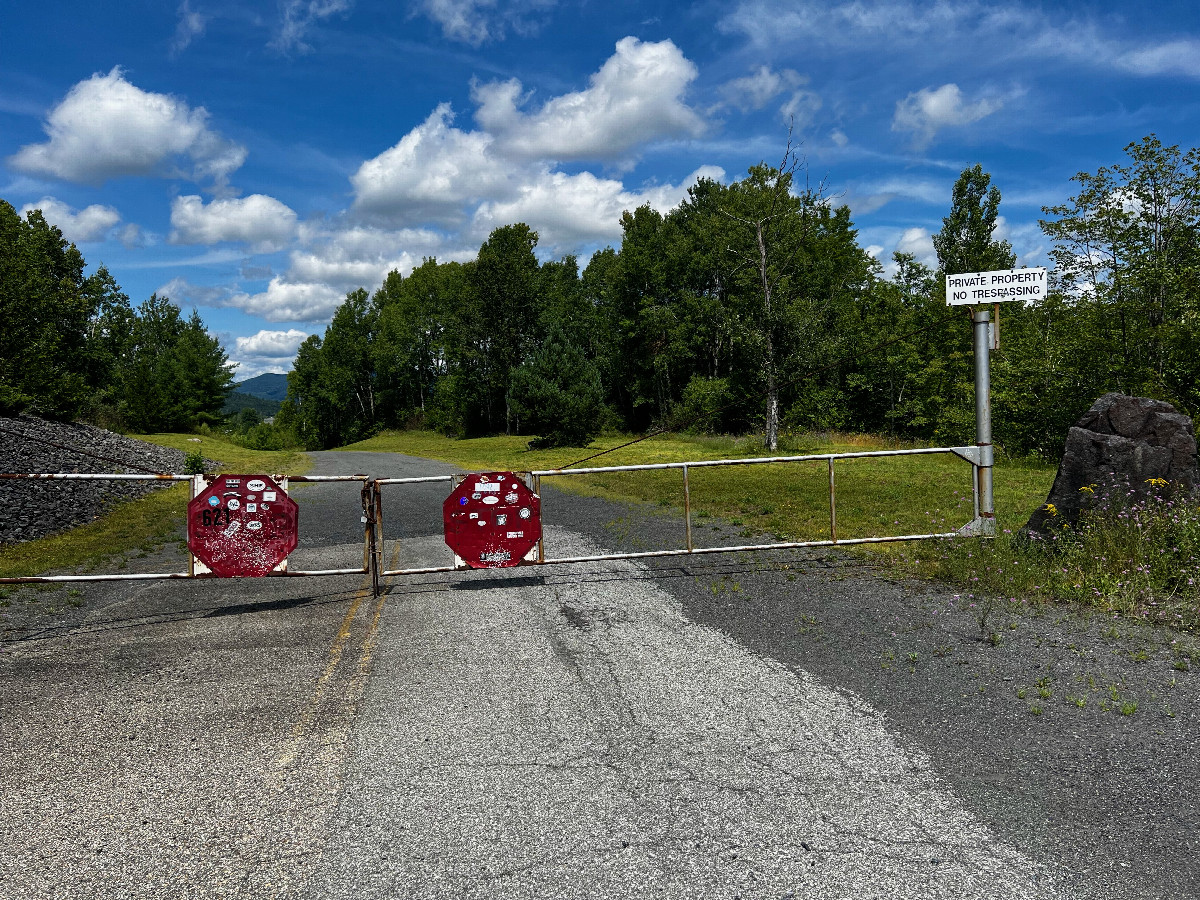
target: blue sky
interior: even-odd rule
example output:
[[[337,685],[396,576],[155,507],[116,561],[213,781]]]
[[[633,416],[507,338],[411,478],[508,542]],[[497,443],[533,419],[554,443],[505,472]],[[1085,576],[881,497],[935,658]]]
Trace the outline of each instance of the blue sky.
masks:
[[[136,304],[158,290],[189,311],[195,305],[238,365],[238,379],[289,368],[298,342],[322,329],[348,290],[377,288],[390,268],[406,272],[425,257],[470,259],[492,228],[522,220],[540,232],[543,257],[589,253],[620,240],[619,213],[643,203],[669,210],[699,175],[734,181],[758,161],[779,162],[791,119],[812,180],[852,209],[862,245],[886,263],[897,248],[932,261],[930,237],[948,210],[951,186],[963,167],[981,162],[1003,194],[1001,231],[1026,265],[1046,264],[1048,245],[1037,226],[1041,208],[1072,196],[1071,175],[1123,161],[1122,147],[1154,131],[1166,144],[1200,145],[1200,14],[1192,3],[963,2],[747,0],[692,4],[475,0],[235,0],[82,4],[48,2],[5,5],[0,24],[0,194],[19,210],[37,206],[80,247],[91,267],[104,263]]]

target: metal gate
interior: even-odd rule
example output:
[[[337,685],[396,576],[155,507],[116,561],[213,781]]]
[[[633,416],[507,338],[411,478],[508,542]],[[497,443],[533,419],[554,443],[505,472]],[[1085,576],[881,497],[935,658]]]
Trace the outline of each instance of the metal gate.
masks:
[[[292,476],[272,476],[286,490],[293,483],[361,482],[363,539],[363,561],[361,567],[317,570],[299,570],[282,565],[276,570],[268,573],[269,577],[294,577],[356,574],[376,576],[378,569],[374,553],[375,491],[368,475]],[[165,579],[194,579],[219,577],[208,572],[190,551],[186,571],[145,573],[103,573],[80,575],[23,576],[0,578],[0,584],[86,582],[95,581],[135,581]],[[190,482],[192,499],[196,498],[219,475],[159,474],[58,473],[0,473],[0,479],[14,480],[107,481],[147,481]]]
[[[993,535],[994,521],[981,486],[991,487],[991,446],[949,447],[714,460],[571,469],[549,469],[520,473],[538,496],[544,479],[611,473],[668,470],[680,471],[683,503],[684,545],[673,549],[556,557],[548,554],[543,535],[535,554],[521,564],[540,565],[816,547],[841,546]],[[816,540],[775,542],[707,547],[696,546],[693,537],[691,471],[719,467],[798,464],[824,461],[828,474],[829,537]],[[955,531],[850,538],[838,537],[836,463],[843,460],[924,455],[949,454],[970,463],[974,518]],[[456,560],[445,565],[389,569],[384,566],[383,499],[384,487],[442,483],[452,486],[461,474],[400,478],[372,478],[366,475],[304,476],[274,476],[280,483],[360,482],[361,486],[363,541],[363,561],[360,567],[302,571],[282,565],[268,577],[291,577],[370,574],[376,594],[382,577],[461,571],[467,567]],[[190,551],[188,571],[150,573],[23,576],[0,579],[4,584],[208,578],[217,577],[199,569]],[[19,475],[1,474],[0,478],[103,480],[190,481],[193,499],[218,475],[124,475],[60,473]]]
[[[842,546],[987,535],[994,533],[994,520],[981,505],[981,485],[985,467],[990,471],[990,459],[984,448],[973,446],[931,448],[717,460],[572,469],[547,469],[515,474],[529,477],[535,492],[540,495],[542,479],[594,474],[661,470],[675,470],[681,472],[685,545],[676,549],[560,557],[548,556],[543,537],[536,558],[524,564],[539,565],[708,554],[730,552],[832,546]],[[693,540],[690,471],[703,468],[803,463],[826,461],[828,472],[829,511],[829,538],[804,541],[781,541],[748,545],[696,547]],[[949,454],[967,461],[972,467],[971,483],[974,518],[956,531],[859,538],[838,538],[837,526],[836,460],[926,455]],[[454,474],[405,478],[375,478],[376,502],[380,527],[376,536],[382,548],[382,488],[391,485],[411,485],[435,483],[453,484]],[[379,577],[435,573],[462,570],[464,565],[451,563],[446,565],[379,570]]]

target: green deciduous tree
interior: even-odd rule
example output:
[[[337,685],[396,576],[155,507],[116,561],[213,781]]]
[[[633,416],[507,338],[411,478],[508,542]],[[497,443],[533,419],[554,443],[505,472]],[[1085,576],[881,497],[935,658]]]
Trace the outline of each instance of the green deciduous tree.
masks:
[[[84,258],[56,227],[48,224],[39,210],[31,210],[23,221],[11,205],[0,200],[0,412],[13,413],[27,408],[50,417],[73,417],[91,393],[86,364],[88,327],[98,302],[99,288],[84,277]]]
[[[1008,241],[997,241],[994,237],[1001,195],[997,187],[990,185],[990,175],[982,170],[981,165],[977,164],[962,171],[953,188],[950,214],[943,219],[943,228],[932,239],[938,259],[941,274],[957,274],[1013,268],[1016,258]]]
[[[1050,217],[1041,224],[1054,242],[1055,273],[1065,301],[1077,314],[1080,328],[1077,352],[1103,377],[1109,390],[1162,397],[1194,412],[1200,408],[1200,373],[1196,364],[1197,341],[1200,336],[1200,149],[1181,152],[1177,146],[1166,147],[1152,134],[1124,148],[1130,162],[1074,176],[1080,192],[1067,203],[1043,208]]]

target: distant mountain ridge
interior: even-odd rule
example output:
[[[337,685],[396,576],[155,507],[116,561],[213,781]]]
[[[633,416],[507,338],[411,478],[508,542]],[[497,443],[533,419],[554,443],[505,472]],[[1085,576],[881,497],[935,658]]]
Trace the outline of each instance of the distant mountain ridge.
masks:
[[[267,373],[233,384],[234,390],[241,394],[245,394],[263,399],[281,402],[286,399],[287,389],[287,378],[285,374]]]
[[[248,408],[256,410],[261,418],[266,419],[277,414],[281,406],[280,401],[270,400],[232,390],[226,399],[222,411],[226,415],[234,415],[243,409]]]

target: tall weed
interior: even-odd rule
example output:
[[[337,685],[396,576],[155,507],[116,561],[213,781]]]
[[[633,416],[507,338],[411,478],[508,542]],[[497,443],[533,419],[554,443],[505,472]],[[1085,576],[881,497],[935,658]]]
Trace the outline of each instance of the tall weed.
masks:
[[[1140,486],[1122,483],[1084,488],[1091,494],[1077,523],[1052,529],[1047,535],[1015,533],[1008,528],[991,541],[962,538],[934,547],[925,546],[909,555],[922,571],[962,587],[960,602],[983,603],[982,597],[998,598],[1013,604],[1053,601],[1072,601],[1131,618],[1200,631],[1200,504],[1161,479],[1152,479]]]

